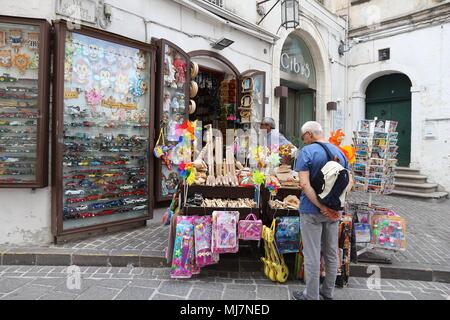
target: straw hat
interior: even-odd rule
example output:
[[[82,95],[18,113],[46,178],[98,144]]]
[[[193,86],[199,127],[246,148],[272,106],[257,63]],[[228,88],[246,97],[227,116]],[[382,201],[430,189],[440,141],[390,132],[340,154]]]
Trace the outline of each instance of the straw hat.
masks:
[[[189,107],[189,114],[193,114],[196,110],[196,104],[194,100],[190,100]]]
[[[198,90],[198,85],[195,81],[191,81],[190,86],[190,97],[193,98],[197,96]]]
[[[294,195],[289,195],[284,199],[284,203],[288,205],[288,206],[293,208],[298,209],[300,205],[300,200]]]
[[[199,72],[199,67],[197,63],[191,61],[191,78],[193,78],[197,77],[197,76]]]

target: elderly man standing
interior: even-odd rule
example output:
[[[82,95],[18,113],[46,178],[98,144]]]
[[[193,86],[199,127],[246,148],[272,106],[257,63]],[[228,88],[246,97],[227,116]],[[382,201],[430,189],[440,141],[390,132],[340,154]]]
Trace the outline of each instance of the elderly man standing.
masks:
[[[276,129],[276,125],[274,119],[270,117],[264,117],[260,125],[260,129],[262,130],[266,130],[267,134],[267,146],[272,149],[272,147],[278,147],[284,145],[292,145],[293,149],[293,150],[292,154],[295,155],[296,153],[297,148],[288,140],[287,140],[285,136]]]
[[[299,172],[300,184],[303,190],[301,199],[300,212],[301,230],[305,268],[306,287],[303,292],[297,291],[293,293],[293,300],[319,300],[319,297],[326,300],[332,300],[333,296],[338,266],[338,258],[337,254],[338,244],[338,222],[340,218],[339,213],[321,204],[310,182],[329,161],[324,147],[328,149],[332,155],[337,157],[340,164],[348,170],[348,162],[344,154],[335,146],[328,143],[324,140],[322,127],[319,123],[311,121],[304,124],[301,129],[301,138],[305,145],[296,159],[295,170]],[[320,269],[321,251],[324,256],[326,271],[326,277],[320,291]],[[323,147],[315,142],[324,143]]]

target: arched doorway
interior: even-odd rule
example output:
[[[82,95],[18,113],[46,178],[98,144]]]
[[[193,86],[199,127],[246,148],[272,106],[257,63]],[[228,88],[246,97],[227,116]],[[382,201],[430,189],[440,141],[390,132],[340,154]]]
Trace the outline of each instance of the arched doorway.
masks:
[[[366,93],[366,119],[372,119],[376,117],[381,120],[391,120],[398,121],[398,125],[397,130],[399,134],[398,139],[398,166],[402,166],[409,167],[411,160],[411,88],[412,84],[410,79],[406,75],[398,73],[382,76],[372,81],[367,88]]]
[[[280,132],[284,134],[286,138],[299,147],[303,146],[301,139],[301,127],[306,121],[316,120],[316,70],[310,50],[305,41],[294,32],[287,37],[282,49],[280,63],[280,84],[288,88],[288,97],[280,101],[280,111],[279,115],[280,123]]]

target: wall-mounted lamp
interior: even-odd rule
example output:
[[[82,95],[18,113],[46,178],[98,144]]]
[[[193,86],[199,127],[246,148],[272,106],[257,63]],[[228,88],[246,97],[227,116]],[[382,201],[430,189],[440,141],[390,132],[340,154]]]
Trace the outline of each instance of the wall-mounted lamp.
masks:
[[[219,50],[222,50],[234,43],[235,42],[231,40],[226,38],[221,38],[221,39],[211,44],[212,48]]]
[[[277,0],[271,8],[262,18],[256,25],[260,25],[270,12],[274,9],[277,4],[281,2],[281,26],[287,30],[291,28],[296,28],[299,24],[300,8],[298,0]],[[263,10],[259,7],[263,4],[272,0],[264,0],[257,3],[258,12],[263,12]]]

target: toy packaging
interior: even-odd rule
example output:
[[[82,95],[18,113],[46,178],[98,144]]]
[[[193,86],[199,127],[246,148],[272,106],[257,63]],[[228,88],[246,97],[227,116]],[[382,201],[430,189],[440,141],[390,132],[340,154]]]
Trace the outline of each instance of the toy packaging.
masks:
[[[293,217],[276,217],[276,229],[275,238],[277,247],[280,254],[291,253],[299,253],[300,237],[300,217],[297,216]]]
[[[170,274],[171,278],[189,278],[197,271],[194,267],[194,259],[195,254],[194,247],[194,232],[193,217],[187,217],[179,216],[177,219],[176,234],[174,246],[173,253],[172,265]]]
[[[239,212],[235,211],[214,211],[212,215],[212,249],[213,253],[238,253],[237,226],[239,218]]]
[[[239,239],[244,240],[254,240],[258,241],[261,240],[262,227],[263,225],[262,220],[257,220],[257,218],[254,214],[250,214],[243,220],[239,221],[238,231],[239,237]]]
[[[370,224],[366,223],[355,223],[354,225],[356,237],[356,242],[359,243],[370,243],[371,239],[371,233]]]
[[[218,263],[219,261],[219,254],[215,254],[211,252],[212,238],[212,216],[204,216],[202,217],[196,217],[194,223],[195,227],[194,231],[195,247],[195,258],[196,264],[199,268]]]
[[[406,250],[406,221],[402,218],[397,216],[379,215],[374,215],[372,218],[372,244],[377,247],[390,250]]]

